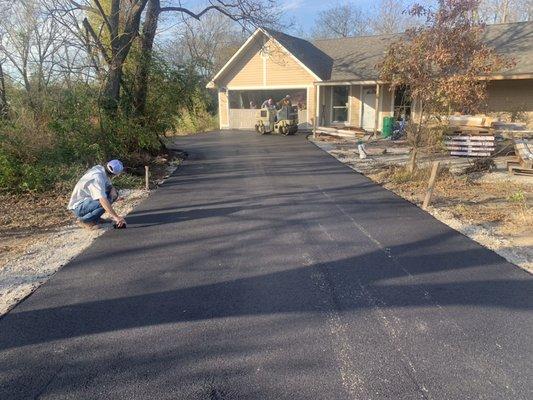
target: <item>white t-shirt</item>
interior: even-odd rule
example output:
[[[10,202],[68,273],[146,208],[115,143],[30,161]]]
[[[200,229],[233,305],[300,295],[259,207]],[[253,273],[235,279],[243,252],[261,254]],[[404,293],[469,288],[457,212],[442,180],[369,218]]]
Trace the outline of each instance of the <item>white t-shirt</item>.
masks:
[[[111,184],[104,167],[100,165],[96,165],[87,171],[80,179],[74,188],[67,208],[71,210],[75,209],[80,202],[87,199],[97,200],[106,197],[106,190]]]

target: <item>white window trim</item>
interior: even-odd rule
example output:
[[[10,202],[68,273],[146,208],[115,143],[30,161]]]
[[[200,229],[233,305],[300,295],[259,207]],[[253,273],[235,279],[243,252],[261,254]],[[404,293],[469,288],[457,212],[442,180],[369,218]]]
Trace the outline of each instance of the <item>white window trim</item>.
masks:
[[[228,85],[227,88],[229,90],[267,90],[290,89],[306,89],[310,86],[305,84],[303,85],[276,85],[266,86],[258,85],[242,86],[238,86]]]
[[[334,85],[337,86],[348,86],[348,102],[346,103],[347,113],[347,121],[344,122],[344,125],[349,125],[350,117],[350,104],[351,84],[350,86],[340,84],[342,85]],[[331,86],[330,89],[330,125],[334,122],[333,119],[333,109],[336,108],[341,108],[343,107],[339,106],[334,107],[333,102],[333,86]]]
[[[306,95],[306,112],[307,123],[310,123],[310,117],[311,119],[310,112],[311,108],[310,107],[311,102],[310,101],[310,89],[313,88],[308,86],[307,88]]]

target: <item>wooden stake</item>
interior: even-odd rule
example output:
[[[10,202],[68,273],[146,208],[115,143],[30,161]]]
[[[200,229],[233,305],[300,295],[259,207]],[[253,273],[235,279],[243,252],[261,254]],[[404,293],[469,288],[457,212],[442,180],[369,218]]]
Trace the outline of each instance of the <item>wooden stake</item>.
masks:
[[[434,188],[439,171],[440,167],[440,162],[438,161],[434,161],[432,165],[432,168],[430,177],[428,187],[422,207],[425,211],[429,205],[430,204]]]
[[[145,166],[145,190],[148,191],[149,191],[149,167],[147,166]]]

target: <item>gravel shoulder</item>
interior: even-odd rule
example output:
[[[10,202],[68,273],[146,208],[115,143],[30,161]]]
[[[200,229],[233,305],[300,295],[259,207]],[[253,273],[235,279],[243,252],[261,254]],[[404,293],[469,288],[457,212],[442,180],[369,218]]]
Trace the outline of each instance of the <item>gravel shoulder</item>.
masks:
[[[434,196],[434,204],[428,208],[427,212],[440,221],[500,255],[509,261],[533,274],[533,241],[531,204],[533,189],[533,184],[530,177],[510,176],[499,168],[496,172],[465,175],[459,172],[470,164],[469,159],[440,156],[450,173],[437,184]],[[355,141],[326,137],[314,139],[310,137],[312,143],[356,171],[365,175],[377,183],[415,204],[421,206],[428,180],[416,182],[399,182],[384,175],[392,168],[399,168],[406,164],[408,157],[408,149],[390,142],[383,142],[373,145],[367,145],[369,157],[365,159],[359,159]],[[422,167],[429,165],[430,159],[421,158],[419,162]],[[513,201],[517,195],[524,198],[519,201]]]
[[[3,264],[0,268],[0,316],[6,313],[50,278],[50,277],[73,258],[89,247],[94,240],[108,230],[113,229],[111,224],[104,224],[101,229],[91,231],[78,227],[72,217],[69,224],[58,228],[10,239],[10,252],[6,251],[3,257]],[[120,191],[120,199],[114,206],[119,214],[126,215],[137,205],[149,196],[149,192],[139,189],[125,189]]]
[[[0,211],[0,317],[6,314],[21,301],[31,294],[61,268],[91,245],[96,238],[113,228],[111,223],[103,224],[100,229],[92,231],[84,229],[75,224],[75,219],[65,207],[68,201],[68,196],[64,191],[60,193],[48,193],[37,196],[3,196]],[[120,189],[118,201],[113,206],[120,215],[127,215],[152,193],[143,189]],[[158,166],[153,181],[156,187],[175,171],[180,163],[180,155],[168,165]]]

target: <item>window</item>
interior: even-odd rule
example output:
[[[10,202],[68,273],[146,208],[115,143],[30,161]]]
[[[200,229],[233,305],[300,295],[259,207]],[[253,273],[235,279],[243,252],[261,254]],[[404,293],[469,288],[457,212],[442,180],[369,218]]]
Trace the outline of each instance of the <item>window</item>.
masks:
[[[298,106],[299,110],[307,110],[307,89],[277,89],[275,90],[229,90],[229,103],[230,109],[247,109],[260,108],[262,103],[271,97],[276,103],[283,99],[287,95],[291,96],[292,105]]]
[[[409,91],[405,86],[403,86],[396,89],[394,95],[394,117],[397,121],[401,119],[409,120],[411,112],[411,103],[412,103]]]
[[[349,86],[332,86],[332,122],[346,122],[348,119],[348,102]]]

